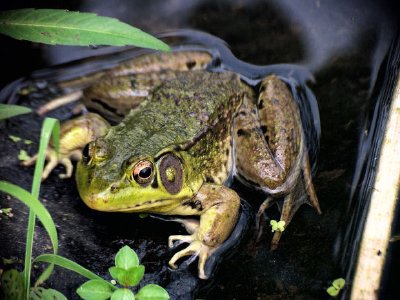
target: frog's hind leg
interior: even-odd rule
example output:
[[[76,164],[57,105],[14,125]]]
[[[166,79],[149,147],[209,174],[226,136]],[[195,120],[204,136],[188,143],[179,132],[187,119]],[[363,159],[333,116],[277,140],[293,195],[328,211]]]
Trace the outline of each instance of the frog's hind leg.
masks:
[[[322,213],[320,207],[318,199],[314,186],[312,182],[312,174],[309,159],[308,150],[304,151],[302,166],[303,176],[305,186],[307,193],[309,197],[308,203],[320,214]]]
[[[236,171],[243,182],[260,188],[270,195],[261,206],[258,213],[258,220],[267,208],[275,204],[280,204],[280,198],[284,197],[280,220],[285,222],[284,226],[288,226],[293,216],[300,206],[308,201],[304,192],[306,189],[310,197],[310,203],[319,211],[318,201],[311,180],[311,175],[299,111],[291,93],[286,84],[277,77],[272,75],[265,78],[262,82],[260,88],[260,93],[257,103],[245,98],[234,120],[233,126],[234,130],[233,138],[235,153],[235,161]],[[281,225],[275,232],[272,242],[272,249],[276,248],[283,231]],[[305,182],[301,179],[304,175]]]

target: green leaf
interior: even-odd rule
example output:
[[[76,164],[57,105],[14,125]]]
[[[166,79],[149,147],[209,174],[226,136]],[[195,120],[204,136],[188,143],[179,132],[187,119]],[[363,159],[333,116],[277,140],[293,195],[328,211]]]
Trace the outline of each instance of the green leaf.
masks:
[[[59,133],[60,127],[58,119],[49,118],[45,118],[44,122],[42,126],[41,135],[37,159],[36,161],[32,186],[31,192],[34,198],[38,198],[39,196],[41,182],[45,159],[45,155],[51,135],[53,135],[53,141],[55,150],[58,154],[59,148]],[[30,278],[32,254],[34,230],[36,217],[35,215],[35,211],[30,210],[28,221],[25,254],[25,266],[24,270],[26,294],[29,294],[30,282]],[[53,265],[49,265],[39,277],[35,284],[37,286],[46,280],[51,274],[53,270]],[[53,244],[53,253],[57,255],[58,245],[58,241],[55,248]]]
[[[339,294],[340,290],[335,288],[335,287],[332,286],[330,287],[326,290],[329,295],[333,297],[335,297]]]
[[[29,160],[31,158],[26,151],[26,150],[21,149],[19,152],[18,157],[19,160],[22,161]]]
[[[0,12],[0,32],[17,39],[50,44],[75,45],[87,46],[90,45],[108,45],[119,46],[132,45],[159,50],[170,51],[169,45],[142,31],[127,24],[121,22],[114,18],[97,16],[95,13],[84,13],[53,9],[29,9],[22,9]]]
[[[0,104],[0,120],[5,119],[23,114],[30,113],[31,111],[31,109],[23,106],[7,104]],[[1,19],[0,21],[0,29],[1,27]]]
[[[332,284],[332,286],[340,290],[341,289],[345,286],[345,279],[341,278],[337,278],[339,279],[335,279]]]
[[[155,284],[150,284],[145,286],[141,289],[139,291],[136,295],[136,299],[139,300],[163,300],[170,299],[168,294],[166,290],[159,286]]]
[[[75,262],[61,256],[52,254],[44,254],[35,258],[34,263],[41,262],[45,262],[54,264],[64,268],[75,272],[87,278],[88,279],[104,281],[110,288],[111,289],[115,290],[117,288],[107,281],[104,280],[99,276],[87,269],[81,266]]]
[[[135,299],[134,295],[131,290],[123,288],[124,289],[119,289],[113,292],[112,297],[111,295],[111,300],[133,300]]]
[[[285,229],[285,223],[286,225],[285,221],[281,220],[282,221],[271,220],[270,222],[271,228],[272,226],[271,230],[272,232],[279,231],[283,232]]]
[[[33,289],[32,288],[29,299],[32,300],[67,300],[67,299],[63,294],[56,290],[52,289],[46,289],[42,287],[38,287]]]
[[[7,136],[14,142],[16,143],[22,140],[21,139],[21,138],[17,136],[11,135]]]
[[[83,284],[77,289],[77,293],[82,299],[89,300],[103,300],[108,299],[112,296],[112,291],[109,285],[103,280],[99,280],[95,279],[96,280],[91,280]]]
[[[23,294],[24,296],[24,283],[23,274],[19,272],[15,269],[11,269],[6,271],[2,274],[0,282],[5,299],[22,300],[24,299]]]
[[[39,200],[31,195],[30,193],[18,186],[4,181],[0,181],[0,191],[10,194],[13,197],[17,198],[35,212],[39,219],[42,223],[48,233],[54,249],[57,250],[58,248],[58,240],[56,228],[54,223],[48,211]]]
[[[126,286],[134,286],[138,284],[144,276],[145,268],[143,265],[141,265],[131,268],[127,271],[125,283]]]
[[[33,141],[26,139],[24,140],[24,144],[29,145],[33,144]]]
[[[139,259],[137,255],[134,250],[133,250],[128,246],[123,246],[117,253],[115,259],[115,265],[120,268],[127,270],[131,268],[139,265]]]
[[[109,268],[109,272],[112,278],[117,280],[121,285],[124,285],[123,282],[126,275],[128,271],[119,267],[114,267],[116,266]]]

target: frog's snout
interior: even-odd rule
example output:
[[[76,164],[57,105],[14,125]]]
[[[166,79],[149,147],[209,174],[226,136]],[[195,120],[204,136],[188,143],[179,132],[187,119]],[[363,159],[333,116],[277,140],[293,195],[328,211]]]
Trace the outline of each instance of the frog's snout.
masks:
[[[83,200],[88,207],[95,210],[103,210],[102,207],[104,207],[107,203],[108,202],[107,198],[99,194],[91,193],[85,197],[83,197]]]

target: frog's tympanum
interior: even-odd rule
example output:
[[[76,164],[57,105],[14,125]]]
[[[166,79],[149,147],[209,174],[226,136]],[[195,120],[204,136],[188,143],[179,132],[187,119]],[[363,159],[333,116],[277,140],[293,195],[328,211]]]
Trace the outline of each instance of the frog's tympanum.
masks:
[[[261,80],[258,91],[242,82],[238,74],[227,72],[210,72],[205,68],[212,58],[207,52],[184,52],[159,53],[142,55],[113,69],[82,92],[83,102],[89,107],[101,112],[108,119],[120,123],[112,127],[99,115],[91,113],[63,123],[61,137],[61,155],[58,160],[52,149],[48,151],[49,162],[45,171],[45,178],[58,163],[64,164],[67,172],[62,177],[70,177],[72,173],[71,158],[80,158],[76,172],[76,181],[80,196],[89,207],[99,211],[114,212],[143,212],[167,215],[198,216],[198,221],[187,223],[188,235],[173,235],[168,238],[170,247],[176,241],[188,243],[187,247],[174,255],[168,263],[175,268],[177,260],[187,255],[199,255],[199,278],[207,278],[204,269],[206,260],[231,234],[239,215],[240,199],[237,193],[226,185],[233,174],[244,183],[264,191],[270,195],[260,208],[259,215],[279,198],[284,198],[281,219],[288,224],[298,207],[294,198],[295,191],[299,181],[306,187],[310,204],[319,212],[319,205],[311,179],[310,165],[298,108],[286,84],[273,74]],[[276,231],[272,240],[272,247],[276,248],[282,232]]]

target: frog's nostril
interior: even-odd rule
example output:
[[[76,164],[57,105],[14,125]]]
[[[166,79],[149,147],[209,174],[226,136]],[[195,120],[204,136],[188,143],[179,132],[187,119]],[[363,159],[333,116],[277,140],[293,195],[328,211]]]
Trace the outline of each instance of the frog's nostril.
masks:
[[[119,185],[117,184],[112,184],[110,188],[110,191],[113,193],[117,192],[119,188]]]

